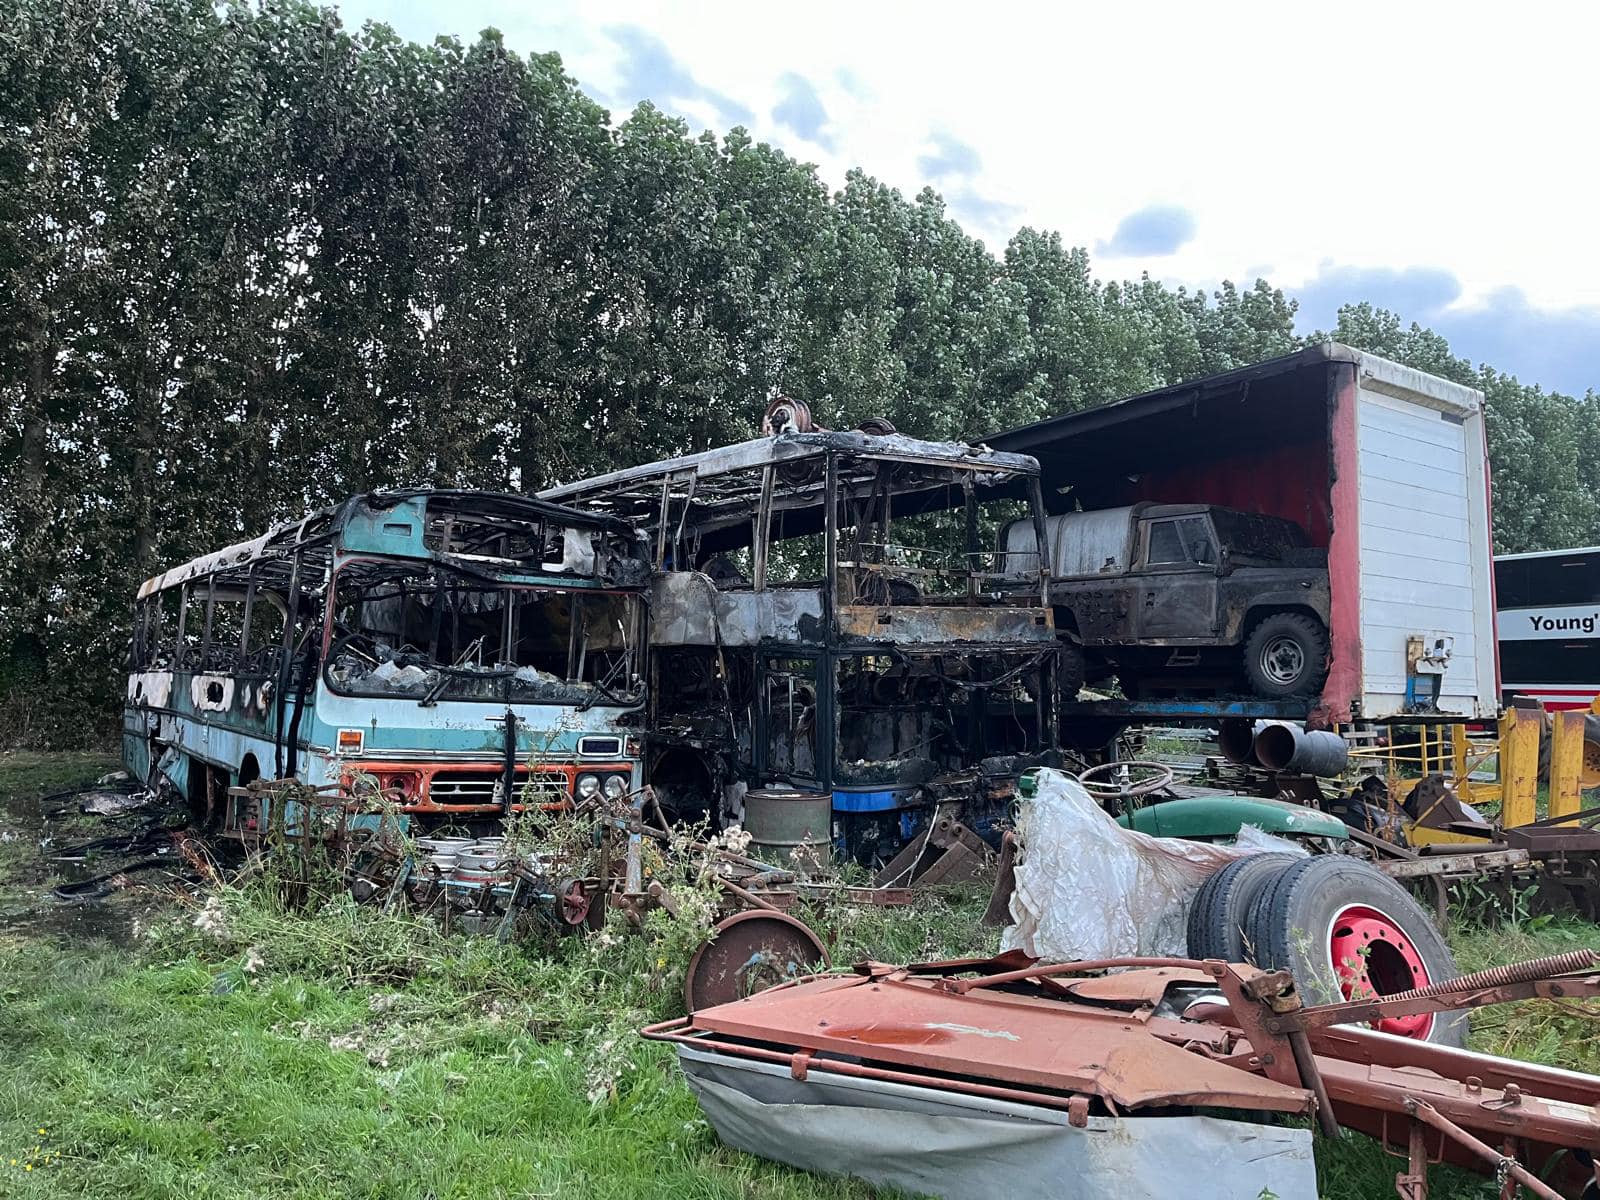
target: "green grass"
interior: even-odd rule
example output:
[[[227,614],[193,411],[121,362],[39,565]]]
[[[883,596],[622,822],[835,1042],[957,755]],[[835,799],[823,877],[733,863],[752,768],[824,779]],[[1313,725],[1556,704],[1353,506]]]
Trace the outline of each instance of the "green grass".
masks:
[[[637,1026],[674,1012],[684,949],[669,936],[569,939],[524,948],[446,934],[422,921],[336,902],[311,915],[284,912],[261,883],[222,891],[197,927],[198,905],[176,908],[130,951],[100,940],[63,944],[30,928],[0,935],[0,1197],[179,1198],[453,1198],[534,1197],[840,1200],[880,1195],[864,1185],[809,1175],[721,1147],[703,1120],[666,1047],[636,1038]],[[985,897],[970,887],[940,894],[909,911],[845,907],[801,914],[828,938],[837,964],[868,956],[895,962],[993,950],[994,934],[976,925]],[[1600,1070],[1596,1020],[1551,1005],[1482,1014],[1473,1041],[1482,1049]],[[1355,1135],[1317,1149],[1322,1190],[1330,1200],[1390,1195],[1399,1161]],[[1464,969],[1569,948],[1595,936],[1593,927],[1530,921],[1513,930],[1459,932],[1454,939]],[[102,771],[101,760],[21,760],[0,757],[0,797],[37,796]],[[1435,1172],[1435,1200],[1493,1195],[1483,1179]]]

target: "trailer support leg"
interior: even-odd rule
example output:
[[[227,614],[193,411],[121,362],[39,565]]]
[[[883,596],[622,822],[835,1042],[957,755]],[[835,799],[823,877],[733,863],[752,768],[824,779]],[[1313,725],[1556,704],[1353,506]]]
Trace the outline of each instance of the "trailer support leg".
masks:
[[[1585,721],[1586,715],[1582,710],[1556,711],[1552,714],[1553,724],[1550,773],[1549,815],[1553,817],[1574,815],[1582,809],[1581,780],[1583,764]]]
[[[1517,1181],[1542,1200],[1563,1200],[1560,1195],[1541,1181],[1513,1158],[1504,1155],[1441,1115],[1431,1105],[1413,1098],[1406,1101],[1406,1107],[1412,1116],[1432,1126],[1494,1167],[1502,1182],[1508,1177]]]
[[[1499,773],[1502,791],[1501,821],[1504,827],[1509,828],[1528,824],[1536,819],[1535,801],[1536,797],[1541,718],[1536,714],[1509,707],[1501,723]]]
[[[1428,1178],[1429,1161],[1425,1141],[1426,1128],[1420,1121],[1413,1119],[1408,1122],[1408,1161],[1406,1171],[1396,1175],[1395,1184],[1396,1192],[1400,1200],[1428,1200],[1429,1187]]]

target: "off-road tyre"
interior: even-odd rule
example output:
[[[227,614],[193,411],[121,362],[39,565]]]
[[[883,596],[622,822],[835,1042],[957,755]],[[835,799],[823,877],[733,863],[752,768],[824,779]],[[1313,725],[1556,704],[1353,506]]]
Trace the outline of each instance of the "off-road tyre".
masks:
[[[1252,904],[1258,894],[1285,869],[1299,861],[1302,856],[1285,853],[1262,853],[1235,860],[1211,876],[1200,888],[1189,911],[1187,930],[1187,944],[1190,957],[1200,959],[1219,959],[1229,962],[1252,962],[1245,932],[1245,924]]]
[[[1245,641],[1243,655],[1245,673],[1251,689],[1256,695],[1267,698],[1300,698],[1318,695],[1327,677],[1330,641],[1326,628],[1314,617],[1299,612],[1280,612],[1267,615],[1255,626]]]
[[[1405,955],[1419,960],[1429,984],[1459,977],[1459,970],[1444,939],[1408,892],[1371,864],[1344,854],[1314,855],[1287,867],[1258,892],[1245,919],[1245,934],[1260,968],[1289,970],[1305,1005],[1341,1002],[1345,999],[1332,953],[1335,920],[1357,908],[1376,911],[1391,923],[1408,945],[1401,947]],[[1436,1013],[1424,1038],[1434,1044],[1464,1047],[1468,1020],[1464,1012]],[[1383,996],[1423,983],[1420,977],[1396,987],[1377,977],[1378,963],[1374,954],[1367,965],[1374,971],[1373,986]]]

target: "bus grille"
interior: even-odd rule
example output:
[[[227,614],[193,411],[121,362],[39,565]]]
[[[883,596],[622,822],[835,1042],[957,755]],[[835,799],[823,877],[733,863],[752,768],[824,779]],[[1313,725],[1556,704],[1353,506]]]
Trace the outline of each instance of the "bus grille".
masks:
[[[428,796],[433,803],[459,805],[497,805],[501,803],[500,787],[504,772],[494,771],[440,771],[433,775]],[[558,771],[538,771],[529,776],[526,772],[517,774],[515,784],[517,793],[513,800],[522,802],[524,790],[531,784],[532,796],[528,797],[533,803],[559,803],[569,798],[567,775]]]

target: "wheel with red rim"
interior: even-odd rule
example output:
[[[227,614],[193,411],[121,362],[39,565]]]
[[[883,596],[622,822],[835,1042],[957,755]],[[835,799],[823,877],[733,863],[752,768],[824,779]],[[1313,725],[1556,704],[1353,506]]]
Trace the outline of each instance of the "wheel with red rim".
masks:
[[[1458,977],[1459,971],[1446,943],[1425,912],[1401,886],[1368,863],[1346,855],[1316,855],[1288,867],[1258,892],[1246,917],[1247,941],[1257,966],[1290,971],[1306,1005],[1388,996]],[[1385,1032],[1444,1045],[1464,1046],[1468,1016],[1459,1011],[1384,1019],[1377,1027]]]
[[[555,912],[564,929],[575,931],[587,924],[590,914],[592,897],[582,880],[569,879],[561,882],[555,893]]]
[[[1343,997],[1349,1000],[1372,999],[1425,987],[1433,981],[1427,967],[1399,921],[1381,909],[1367,904],[1352,904],[1335,915],[1328,929],[1329,958],[1339,976]],[[1374,1026],[1381,1031],[1427,1041],[1435,1019],[1431,1013],[1381,1019]]]

